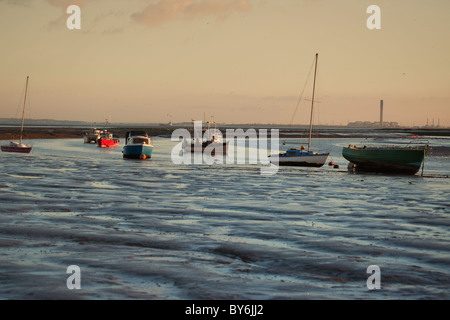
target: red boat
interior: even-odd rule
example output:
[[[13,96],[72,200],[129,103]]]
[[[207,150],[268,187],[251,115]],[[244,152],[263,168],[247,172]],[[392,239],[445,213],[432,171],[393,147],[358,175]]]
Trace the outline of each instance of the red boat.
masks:
[[[24,102],[23,109],[21,127],[20,138],[20,142],[13,142],[11,141],[9,145],[2,145],[0,149],[4,152],[27,153],[31,153],[32,147],[30,146],[26,146],[26,145],[22,143],[23,131],[24,119],[26,103],[28,87],[29,76],[27,76],[26,83]]]
[[[105,148],[115,147],[119,145],[119,139],[110,139],[112,140],[104,139],[100,138],[97,142],[98,143],[98,147]]]
[[[7,152],[26,153],[31,153],[29,152],[33,149],[32,148],[31,146],[27,146],[21,143],[14,142],[10,142],[10,144],[8,145],[3,145],[2,144],[1,149],[3,152]]]
[[[100,133],[100,137],[97,141],[98,147],[104,148],[108,148],[115,147],[119,145],[119,139],[113,137],[113,134],[110,133],[106,130],[105,130]]]

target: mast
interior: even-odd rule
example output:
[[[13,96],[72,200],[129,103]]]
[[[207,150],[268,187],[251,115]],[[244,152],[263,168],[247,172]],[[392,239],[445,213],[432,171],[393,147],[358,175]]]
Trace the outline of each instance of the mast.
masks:
[[[28,86],[29,76],[27,76],[26,83],[25,95],[24,100],[23,111],[22,115],[21,130],[20,140],[20,144],[22,144],[23,127],[24,121],[25,110],[27,94]]]
[[[315,91],[316,75],[317,71],[318,53],[316,53],[315,62],[315,67],[314,78],[313,87],[312,100],[311,111],[310,120],[309,137],[308,148],[308,152],[310,151],[311,139],[312,132],[313,114],[314,103]]]

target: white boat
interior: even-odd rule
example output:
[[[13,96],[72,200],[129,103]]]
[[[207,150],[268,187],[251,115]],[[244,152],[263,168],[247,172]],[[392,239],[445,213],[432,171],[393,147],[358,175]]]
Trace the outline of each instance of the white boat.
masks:
[[[84,143],[97,143],[97,140],[100,139],[101,132],[102,131],[95,128],[92,128],[90,131],[84,132],[83,136],[84,138]]]
[[[21,129],[20,138],[20,142],[12,142],[12,141],[7,145],[2,145],[0,149],[4,152],[28,153],[30,153],[32,149],[33,148],[22,143],[23,132],[23,128],[25,112],[26,103],[28,87],[29,77],[28,75],[26,81],[26,86],[24,100],[22,116]]]
[[[307,151],[300,149],[289,149],[284,153],[280,154],[278,159],[279,165],[288,166],[316,167],[322,167],[328,159],[329,153],[322,153]]]
[[[317,69],[318,58],[318,54],[316,52],[315,61],[315,68],[313,88],[311,110],[309,132],[309,137],[308,148],[306,151],[303,145],[300,149],[292,148],[283,153],[281,153],[275,156],[270,154],[269,158],[272,162],[281,166],[291,166],[314,167],[322,167],[328,159],[329,153],[320,153],[315,151],[311,151],[311,141],[313,122],[314,101],[315,95],[315,89]]]

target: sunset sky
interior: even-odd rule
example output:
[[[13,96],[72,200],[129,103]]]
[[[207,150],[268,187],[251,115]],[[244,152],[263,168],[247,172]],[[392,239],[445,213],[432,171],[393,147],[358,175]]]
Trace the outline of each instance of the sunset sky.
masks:
[[[425,125],[428,119],[450,127],[450,0],[444,0],[105,0],[0,0],[0,118],[19,117],[26,76],[30,75],[30,105],[26,117],[38,119],[77,120],[99,123],[108,118],[112,123],[125,122],[147,123],[180,122],[213,117],[219,123],[290,123],[311,67],[315,53],[319,53],[317,88],[317,124],[344,124],[350,121],[379,121],[379,100],[384,99],[384,119],[406,125]],[[293,123],[308,124],[311,93],[308,86]],[[66,10],[71,3],[81,7],[81,30],[69,30],[66,25],[69,15]],[[381,7],[381,30],[369,30],[365,24],[370,15],[366,11],[371,4]]]

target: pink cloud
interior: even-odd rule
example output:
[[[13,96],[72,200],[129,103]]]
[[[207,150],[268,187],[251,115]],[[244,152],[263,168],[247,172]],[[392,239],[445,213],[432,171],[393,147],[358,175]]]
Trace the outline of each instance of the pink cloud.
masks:
[[[49,4],[54,5],[52,6],[60,7],[65,10],[71,5],[76,5],[81,7],[86,0],[47,0]]]
[[[248,10],[250,6],[249,0],[160,0],[159,2],[149,5],[142,11],[133,15],[133,18],[138,22],[153,27],[169,21],[181,19],[193,19],[206,16],[211,16],[215,17],[219,20],[223,20],[231,14],[235,12],[242,12]]]

